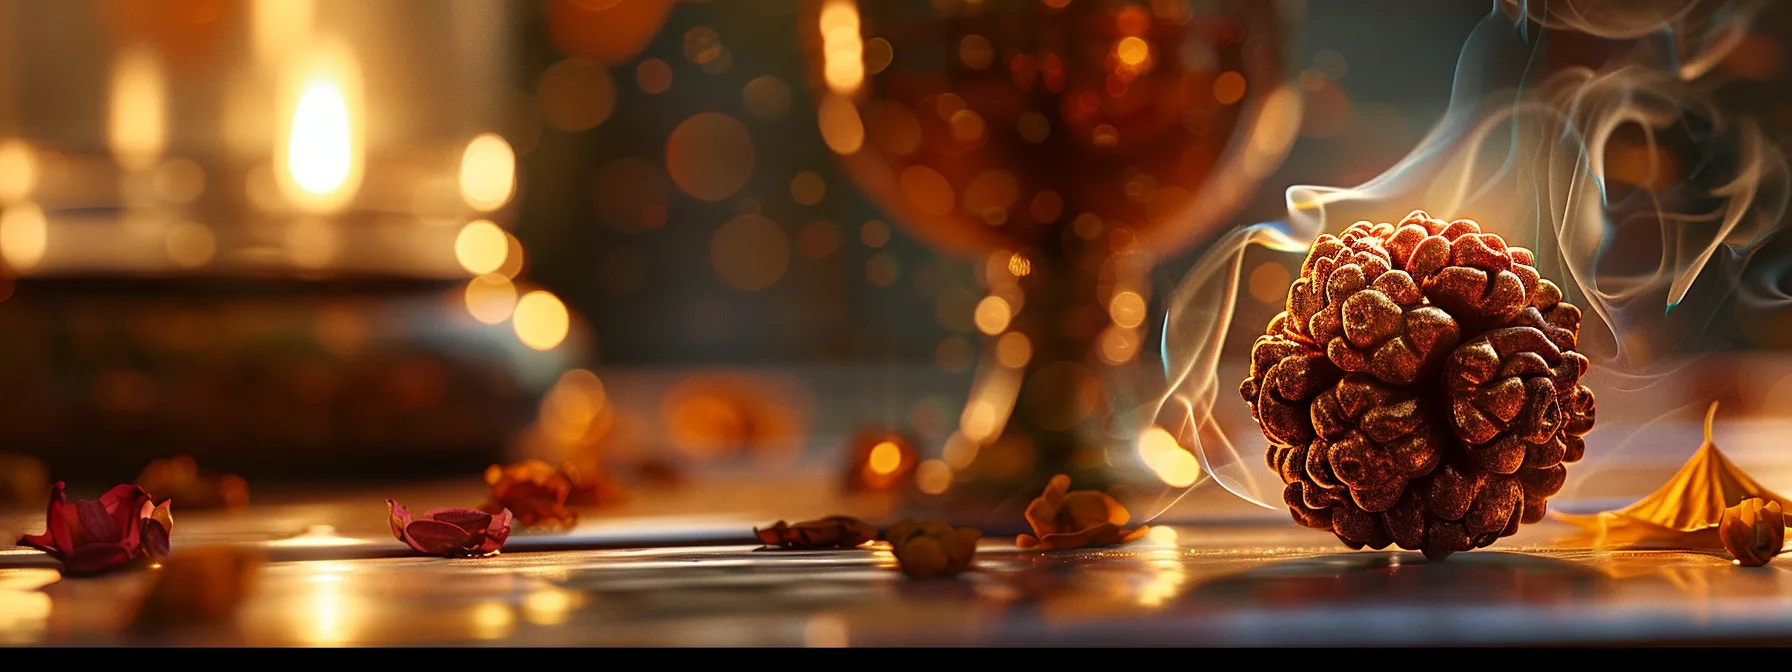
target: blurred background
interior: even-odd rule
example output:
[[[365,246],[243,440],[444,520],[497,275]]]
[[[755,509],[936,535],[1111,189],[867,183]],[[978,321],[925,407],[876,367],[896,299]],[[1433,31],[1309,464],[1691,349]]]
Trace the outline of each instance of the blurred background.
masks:
[[[1334,0],[1227,3],[1208,0],[930,0],[852,3],[787,0],[382,0],[0,0],[0,450],[18,474],[40,466],[56,478],[130,480],[152,459],[187,454],[205,468],[261,480],[385,480],[471,474],[508,459],[596,460],[626,480],[661,483],[688,472],[850,475],[860,461],[924,494],[941,495],[985,472],[1032,473],[1050,459],[1081,465],[1081,455],[1051,455],[1051,441],[1010,445],[978,425],[979,371],[991,361],[1040,377],[1044,341],[1001,338],[1024,297],[1002,284],[1079,266],[1097,315],[1077,341],[1093,349],[1055,398],[1078,398],[1083,380],[1110,380],[1072,423],[1042,422],[1039,437],[1075,424],[1155,371],[1166,294],[1207,244],[1234,226],[1283,218],[1289,184],[1359,185],[1405,156],[1446,110],[1460,47],[1489,3]],[[1085,60],[1113,100],[1127,100],[1128,83],[1175,71],[1166,123],[1180,134],[1166,174],[1128,173],[1069,149],[1025,153],[1078,127],[1076,105],[1004,116],[1001,95],[977,95],[981,73],[1027,78],[1078,69]],[[1701,369],[1691,387],[1726,396],[1739,414],[1792,411],[1792,366],[1772,354],[1792,345],[1787,315],[1724,310],[1709,331],[1713,345],[1742,345],[1745,353]],[[1725,108],[1762,118],[1776,138],[1792,130],[1785,8],[1775,5],[1722,66]],[[1246,261],[1239,321],[1260,324],[1280,309],[1296,260],[1265,254]],[[1130,452],[1106,467],[1162,488],[1193,483],[1188,460]],[[841,158],[908,155],[918,146],[944,157],[989,156],[1014,170],[988,182],[958,159],[940,158],[922,173]],[[1092,25],[1116,26],[1099,53],[1027,51],[1029,38]],[[1165,140],[1132,146],[1136,115],[1077,136],[1143,157]],[[1125,208],[1027,180],[1101,180],[1135,197]],[[1040,252],[1056,237],[1102,251],[1093,264]],[[940,234],[964,226],[1002,232],[995,243]],[[1132,245],[1151,248],[1147,262],[1116,263]],[[939,221],[947,210],[983,218],[983,225]],[[1060,285],[1027,286],[1029,308]],[[850,17],[851,45],[835,40]],[[925,103],[940,120],[915,120]],[[1778,240],[1761,257],[1786,257]]]

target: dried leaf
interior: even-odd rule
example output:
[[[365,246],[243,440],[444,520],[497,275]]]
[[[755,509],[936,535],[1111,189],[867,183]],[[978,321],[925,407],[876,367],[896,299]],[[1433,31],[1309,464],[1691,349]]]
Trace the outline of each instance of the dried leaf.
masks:
[[[755,528],[754,533],[764,545],[792,549],[852,548],[876,539],[878,535],[876,528],[854,518],[842,516],[831,516],[817,520],[788,524],[784,521],[779,521],[765,529]]]
[[[1034,535],[1019,534],[1016,543],[1022,548],[1038,547],[1047,550],[1061,550],[1122,544],[1142,538],[1149,532],[1145,526],[1130,530],[1122,529],[1130,521],[1130,515],[1123,506],[1105,493],[1091,490],[1069,491],[1070,481],[1068,476],[1060,474],[1051,479],[1043,493],[1028,506],[1024,515],[1034,531]]]
[[[884,531],[884,539],[889,542],[900,570],[911,578],[924,579],[954,576],[970,568],[982,532],[973,528],[955,528],[941,521],[925,521],[917,523],[911,520],[903,520]]]
[[[1777,503],[1783,512],[1791,501],[1766,489],[1730,462],[1712,440],[1712,427],[1717,407],[1715,402],[1709,407],[1704,426],[1704,443],[1689,461],[1663,486],[1638,502],[1618,510],[1582,515],[1553,514],[1558,520],[1578,526],[1595,537],[1595,545],[1609,547],[1703,550],[1719,550],[1724,545],[1718,530],[1725,510],[1751,498]]]

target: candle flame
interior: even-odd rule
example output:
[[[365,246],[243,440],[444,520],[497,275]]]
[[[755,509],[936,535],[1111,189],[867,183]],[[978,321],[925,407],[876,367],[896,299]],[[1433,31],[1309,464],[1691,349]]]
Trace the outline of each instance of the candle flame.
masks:
[[[352,152],[347,103],[339,87],[328,81],[316,81],[307,86],[294,112],[287,167],[295,182],[306,191],[319,195],[328,195],[342,188],[349,178]]]
[[[280,136],[278,165],[282,174],[281,186],[287,198],[304,209],[316,211],[337,210],[350,201],[359,187],[362,148],[358,72],[346,49],[319,52],[305,61],[285,89],[291,95],[286,132]]]

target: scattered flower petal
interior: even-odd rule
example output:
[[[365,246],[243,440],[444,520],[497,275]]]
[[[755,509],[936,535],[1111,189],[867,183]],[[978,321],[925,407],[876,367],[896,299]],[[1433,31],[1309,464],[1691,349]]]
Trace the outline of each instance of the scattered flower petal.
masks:
[[[251,590],[259,568],[265,560],[257,553],[246,548],[221,546],[189,550],[164,562],[149,592],[137,610],[134,626],[141,629],[154,629],[222,621],[232,616]]]
[[[193,457],[183,455],[167,459],[152,461],[135,481],[156,499],[180,501],[184,510],[225,509],[240,509],[249,504],[249,493],[246,481],[240,476],[229,474],[217,474],[201,471]]]
[[[489,500],[480,509],[493,514],[507,510],[513,512],[517,522],[525,527],[558,530],[570,529],[577,524],[578,514],[566,506],[575,486],[568,473],[538,460],[525,460],[505,466],[493,465],[486,470],[485,481],[491,488]]]
[[[67,500],[65,483],[57,482],[53,487],[46,517],[46,532],[38,535],[23,535],[18,543],[39,549],[63,561],[64,573],[72,576],[96,574],[147,559],[157,559],[169,553],[172,519],[168,501],[159,506],[153,505],[149,494],[137,485],[118,485],[109,490],[98,500]]]
[[[755,528],[754,533],[764,545],[795,549],[852,548],[877,539],[878,533],[875,528],[854,518],[842,516],[831,516],[817,520],[788,524],[784,521],[779,521],[766,529]]]
[[[1016,543],[1022,548],[1037,547],[1046,550],[1061,550],[1122,544],[1142,538],[1149,532],[1144,526],[1131,530],[1122,529],[1131,519],[1125,508],[1107,494],[1091,490],[1069,491],[1070,481],[1068,476],[1060,474],[1052,478],[1041,496],[1033,501],[1025,511],[1025,516],[1034,531],[1034,535],[1019,534]]]
[[[498,553],[510,534],[512,516],[508,509],[495,514],[472,509],[456,508],[434,509],[414,518],[405,507],[388,498],[390,528],[395,538],[422,554],[450,557],[479,557]]]
[[[1748,567],[1758,567],[1766,564],[1781,552],[1784,542],[1786,523],[1779,502],[1750,497],[1733,507],[1725,508],[1719,528],[1719,533],[1723,546],[1740,565]]]
[[[968,569],[974,557],[981,532],[973,528],[955,528],[941,521],[925,521],[917,523],[911,520],[904,520],[888,528],[883,535],[890,544],[901,571],[912,578],[923,579],[954,576]]]

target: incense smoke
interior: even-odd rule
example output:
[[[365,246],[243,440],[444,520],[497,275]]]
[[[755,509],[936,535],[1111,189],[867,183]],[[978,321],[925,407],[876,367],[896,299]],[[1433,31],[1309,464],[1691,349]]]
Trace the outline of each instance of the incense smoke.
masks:
[[[1235,307],[1245,253],[1253,245],[1302,256],[1320,232],[1337,232],[1358,220],[1392,223],[1417,208],[1447,220],[1464,216],[1536,253],[1538,271],[1556,282],[1584,312],[1580,350],[1595,363],[1587,382],[1607,405],[1651,402],[1641,391],[1675,371],[1674,351],[1697,344],[1727,296],[1756,306],[1792,302],[1773,282],[1780,267],[1749,268],[1752,254],[1779,229],[1791,192],[1786,161],[1751,119],[1728,119],[1711,103],[1709,75],[1741,38],[1760,5],[1659,0],[1497,1],[1462,49],[1447,113],[1408,156],[1380,176],[1356,188],[1293,186],[1286,193],[1288,219],[1236,229],[1212,245],[1169,298],[1162,352],[1169,388],[1156,405],[1154,421],[1199,457],[1204,473],[1238,496],[1268,508],[1280,508],[1281,482],[1265,462],[1266,443],[1254,426],[1217,420],[1215,403],[1242,405],[1235,391],[1244,374],[1221,372],[1244,357],[1221,358]],[[1590,439],[1588,460],[1602,448]],[[1262,325],[1236,325],[1256,333]]]

